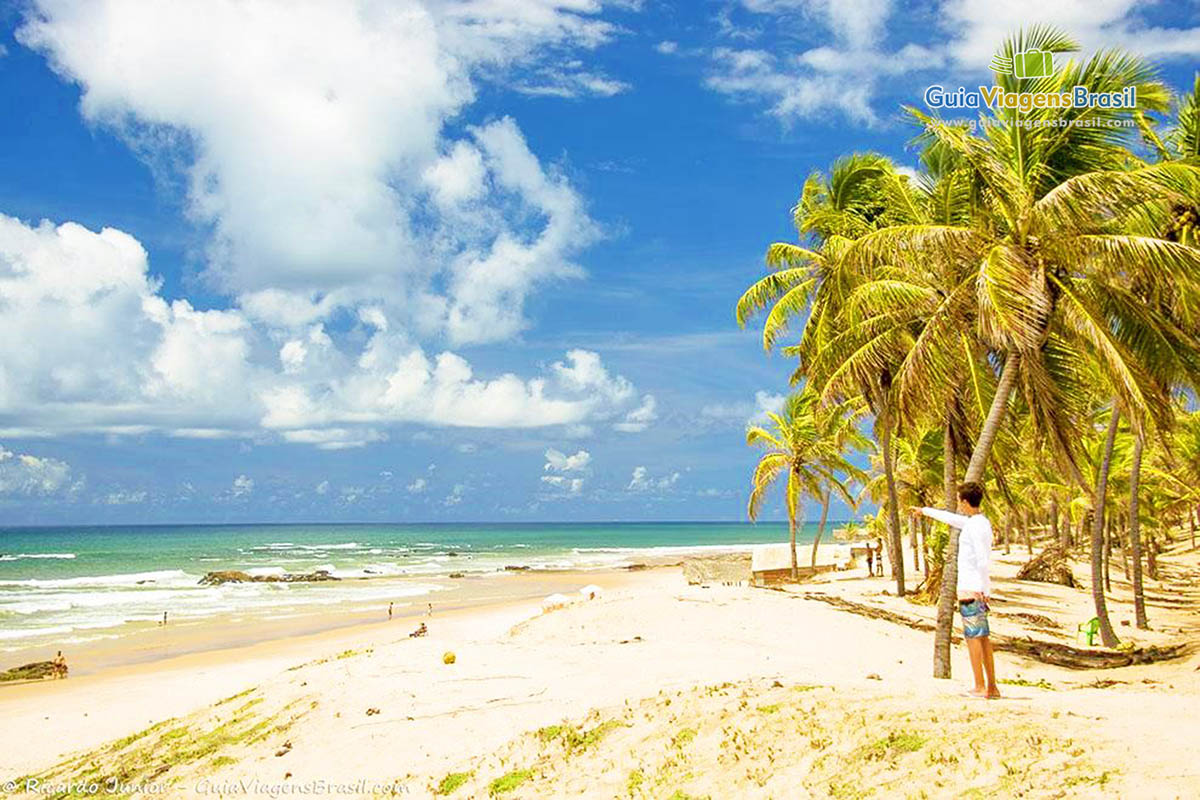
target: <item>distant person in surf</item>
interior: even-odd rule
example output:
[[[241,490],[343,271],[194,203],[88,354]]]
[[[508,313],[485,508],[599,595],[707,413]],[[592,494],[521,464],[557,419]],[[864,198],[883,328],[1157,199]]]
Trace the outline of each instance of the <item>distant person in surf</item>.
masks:
[[[388,618],[390,621],[393,617],[393,608],[394,604],[393,602],[389,602],[387,613],[388,614]]]
[[[989,567],[993,538],[990,520],[979,510],[985,491],[979,483],[968,482],[958,486],[958,513],[927,507],[910,509],[913,515],[923,515],[960,529],[957,563],[958,572],[956,589],[963,630],[976,686],[968,694],[982,698],[999,698],[988,618],[990,591]]]

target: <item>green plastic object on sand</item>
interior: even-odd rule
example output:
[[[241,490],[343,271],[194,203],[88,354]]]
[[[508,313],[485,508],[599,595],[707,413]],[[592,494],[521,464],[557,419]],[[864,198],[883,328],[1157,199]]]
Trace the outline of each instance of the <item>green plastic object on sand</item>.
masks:
[[[1078,629],[1079,633],[1086,636],[1088,646],[1094,646],[1096,637],[1099,633],[1100,627],[1100,623],[1098,618],[1094,617],[1092,619],[1084,623],[1079,624]]]

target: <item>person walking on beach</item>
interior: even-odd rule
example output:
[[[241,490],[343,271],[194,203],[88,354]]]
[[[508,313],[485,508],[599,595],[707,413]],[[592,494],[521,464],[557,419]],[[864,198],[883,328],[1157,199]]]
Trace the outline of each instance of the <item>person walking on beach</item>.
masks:
[[[992,526],[988,518],[979,510],[984,494],[983,487],[974,481],[960,484],[958,491],[958,514],[928,507],[910,509],[914,516],[923,515],[960,529],[957,563],[958,571],[956,591],[963,624],[963,630],[974,678],[974,687],[969,694],[982,698],[999,698],[988,618],[988,609],[990,589],[989,567],[993,538]]]
[[[875,558],[874,543],[868,541],[866,556],[869,577],[874,577],[874,564]]]
[[[882,578],[884,574],[883,559],[883,541],[881,537],[876,540],[875,552],[876,550],[876,562],[878,569],[878,576]]]
[[[66,660],[60,649],[52,662],[53,669],[53,673],[56,679],[65,679],[68,675],[68,668]]]
[[[388,609],[387,614],[388,612],[388,618],[390,621],[393,617],[393,607],[394,603],[389,601]]]

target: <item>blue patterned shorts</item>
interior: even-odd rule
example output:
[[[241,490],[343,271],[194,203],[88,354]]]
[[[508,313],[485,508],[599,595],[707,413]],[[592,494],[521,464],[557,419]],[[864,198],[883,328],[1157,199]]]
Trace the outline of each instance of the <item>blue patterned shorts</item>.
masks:
[[[979,638],[989,636],[990,632],[987,615],[988,607],[986,603],[978,600],[959,602],[960,611],[963,621],[964,638]]]

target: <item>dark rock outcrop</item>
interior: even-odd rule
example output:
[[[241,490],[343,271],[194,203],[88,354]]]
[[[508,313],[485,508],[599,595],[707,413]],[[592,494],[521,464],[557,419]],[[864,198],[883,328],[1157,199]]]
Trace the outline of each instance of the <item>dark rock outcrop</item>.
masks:
[[[58,676],[59,672],[53,661],[39,661],[12,668],[0,673],[0,682],[5,682],[48,679]]]
[[[289,583],[334,581],[341,580],[326,570],[318,570],[308,573],[287,573],[280,575],[251,575],[243,571],[234,570],[208,572],[199,582],[200,585],[220,585],[228,583],[269,582]]]

